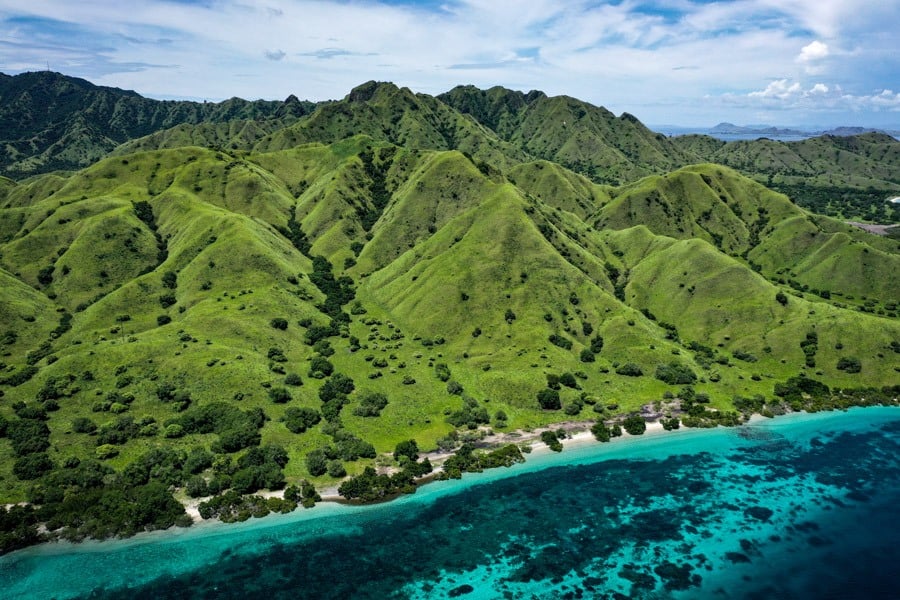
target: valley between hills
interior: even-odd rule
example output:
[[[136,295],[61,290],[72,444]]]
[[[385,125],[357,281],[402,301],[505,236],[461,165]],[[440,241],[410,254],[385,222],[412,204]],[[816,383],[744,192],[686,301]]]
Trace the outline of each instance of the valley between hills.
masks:
[[[104,537],[189,523],[181,502],[202,497],[202,516],[233,520],[315,504],[318,489],[339,486],[344,497],[371,501],[414,490],[416,480],[433,468],[419,454],[436,449],[454,452],[439,477],[520,461],[519,447],[475,448],[487,433],[531,430],[567,421],[593,422],[597,439],[642,428],[641,408],[650,404],[667,428],[737,425],[749,415],[897,403],[900,392],[900,240],[868,233],[836,217],[896,224],[900,218],[885,199],[900,189],[900,141],[881,133],[815,138],[801,142],[722,142],[702,136],[667,139],[636,120],[571,98],[467,86],[434,97],[370,81],[336,102],[163,103],[53,73],[0,78],[4,150],[0,206],[0,502],[12,505],[0,515],[0,549],[6,551],[50,537]],[[254,492],[283,489],[285,498],[263,499]]]

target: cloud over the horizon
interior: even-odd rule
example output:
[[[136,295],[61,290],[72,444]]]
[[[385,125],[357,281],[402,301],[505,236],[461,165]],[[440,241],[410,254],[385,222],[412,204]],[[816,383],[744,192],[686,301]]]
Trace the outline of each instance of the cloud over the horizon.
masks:
[[[798,109],[818,113],[841,111],[848,111],[856,113],[864,111],[900,113],[900,94],[889,89],[885,89],[869,94],[858,94],[848,93],[839,85],[830,86],[820,82],[805,88],[798,82],[785,79],[771,81],[763,90],[754,91],[743,96],[727,95],[724,100],[731,104],[748,107],[762,107],[780,111]]]
[[[900,43],[893,29],[900,20],[900,2],[858,4],[852,0],[727,0],[711,3],[699,0],[554,1],[482,0],[267,0],[264,5],[237,0],[147,0],[133,5],[101,0],[0,1],[0,71],[9,73],[47,68],[156,96],[282,98],[292,93],[309,99],[339,98],[355,85],[367,79],[391,80],[421,92],[438,93],[459,84],[496,85],[577,96],[620,112],[627,110],[650,122],[723,119],[757,121],[756,108],[777,107],[795,123],[817,116],[812,102],[796,103],[803,95],[830,98],[832,114],[847,105],[846,119],[881,119],[893,100],[883,101],[884,91],[900,89]],[[835,100],[835,89],[844,97],[870,100],[853,102]]]

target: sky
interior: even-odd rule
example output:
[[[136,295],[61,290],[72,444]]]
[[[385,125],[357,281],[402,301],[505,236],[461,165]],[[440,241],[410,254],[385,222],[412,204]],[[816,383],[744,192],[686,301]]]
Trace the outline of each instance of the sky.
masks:
[[[292,94],[307,100],[341,99],[355,86],[368,80],[389,81],[432,96],[464,83],[573,96],[619,113],[628,112],[650,125],[711,126],[723,121],[744,125],[900,127],[900,0],[316,0],[140,0],[136,3],[107,0],[0,0],[0,71],[7,74],[49,69],[104,85],[130,89],[151,98],[221,101],[229,97],[283,99]]]

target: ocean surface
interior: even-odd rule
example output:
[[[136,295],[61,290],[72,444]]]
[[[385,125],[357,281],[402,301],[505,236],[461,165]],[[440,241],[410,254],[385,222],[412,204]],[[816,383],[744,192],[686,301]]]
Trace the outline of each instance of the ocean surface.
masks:
[[[147,534],[123,541],[45,544],[0,558],[0,597],[5,598],[371,598],[626,598],[873,599],[900,598],[900,408],[866,408],[846,412],[792,415],[732,429],[686,430],[566,448],[561,454],[532,454],[525,464],[421,487],[416,494],[370,508],[327,505],[236,525],[205,524],[187,529]]]

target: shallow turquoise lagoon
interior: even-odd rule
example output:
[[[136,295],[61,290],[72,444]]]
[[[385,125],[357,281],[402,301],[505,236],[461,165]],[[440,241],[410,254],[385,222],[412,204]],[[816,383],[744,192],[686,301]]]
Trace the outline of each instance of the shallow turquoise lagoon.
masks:
[[[214,524],[144,535],[128,540],[75,545],[50,544],[0,557],[0,597],[7,598],[480,598],[900,598],[897,566],[900,562],[900,408],[868,408],[845,412],[792,415],[733,429],[688,430],[566,449],[562,454],[534,455],[523,465],[424,486],[414,495],[373,507],[322,505],[310,510],[228,526]]]

